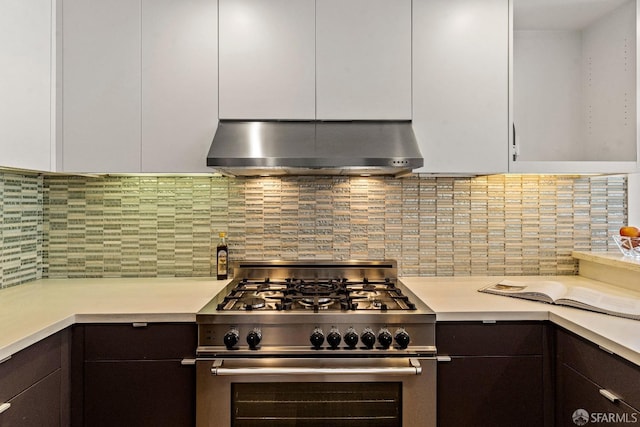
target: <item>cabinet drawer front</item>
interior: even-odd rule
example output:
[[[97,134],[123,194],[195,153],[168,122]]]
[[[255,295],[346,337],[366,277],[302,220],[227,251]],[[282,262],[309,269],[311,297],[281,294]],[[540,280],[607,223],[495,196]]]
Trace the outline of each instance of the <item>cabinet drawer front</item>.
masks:
[[[437,383],[438,408],[437,413],[439,427],[449,427],[468,426],[481,427],[520,426],[539,427],[544,425],[543,380],[543,360],[541,356],[521,356],[517,357],[454,357],[451,362],[438,364]]]
[[[61,335],[58,333],[43,340],[15,354],[8,360],[0,365],[0,403],[6,402],[24,390],[43,378],[61,367]]]
[[[194,356],[197,345],[197,330],[195,324],[160,324],[156,323],[140,327],[135,327],[130,324],[84,325],[85,360],[149,360],[178,359]]]
[[[8,410],[0,415],[0,427],[10,426],[31,427],[56,427],[61,426],[61,387],[62,377],[61,370],[57,370],[52,373],[12,399],[10,402],[11,406]]]
[[[579,409],[586,410],[590,417],[597,413],[615,414],[618,420],[626,420],[632,422],[628,424],[624,422],[616,423],[608,422],[601,425],[634,425],[636,418],[640,423],[640,415],[638,411],[623,402],[612,403],[600,394],[600,387],[583,376],[567,365],[561,364],[558,369],[558,387],[557,391],[558,401],[556,416],[556,426],[561,427],[575,427],[576,423],[574,423],[573,418],[574,413]],[[600,423],[596,422],[594,424],[600,425]],[[589,419],[590,424],[593,420]]]
[[[102,362],[85,362],[84,425],[95,427],[124,426],[188,427],[195,426],[195,394],[196,390],[194,366],[183,366],[177,361],[102,361]]]
[[[454,355],[482,356],[523,355],[541,355],[543,351],[543,333],[544,325],[540,322],[502,322],[485,324],[477,322],[438,322],[436,326],[436,344],[439,354]]]
[[[610,354],[593,344],[566,331],[558,330],[557,334],[558,356],[558,362],[567,364],[602,388],[606,389],[621,397],[626,402],[636,408],[640,408],[640,367],[633,364],[615,355]]]

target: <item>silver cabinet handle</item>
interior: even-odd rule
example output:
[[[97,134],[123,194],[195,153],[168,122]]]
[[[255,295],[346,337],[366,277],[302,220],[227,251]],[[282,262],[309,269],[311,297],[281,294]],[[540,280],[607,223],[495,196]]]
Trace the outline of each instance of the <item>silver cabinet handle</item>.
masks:
[[[599,393],[607,399],[613,403],[615,403],[622,399],[621,398],[608,390],[604,389],[599,389]]]
[[[133,322],[132,325],[135,328],[143,328],[148,326],[147,322]]]
[[[215,360],[211,369],[211,374],[217,376],[259,375],[365,375],[369,374],[382,375],[420,375],[422,372],[422,368],[418,360],[414,359],[409,359],[409,366],[405,367],[346,367],[324,368],[311,366],[307,367],[257,367],[235,368],[226,368],[222,367],[224,360]]]
[[[599,348],[607,353],[611,354],[615,354],[615,353],[607,348],[600,345],[598,345]]]
[[[445,355],[440,355],[442,356],[437,356],[436,359],[439,362],[451,362],[452,360],[453,359],[449,356]]]
[[[196,363],[196,359],[190,359],[186,358],[181,360],[181,365],[185,366],[190,365],[195,365]]]
[[[519,147],[517,143],[516,131],[516,127],[514,122],[512,125],[513,138],[512,142],[512,146],[513,150],[512,159],[514,162],[518,160],[519,154]]]
[[[0,404],[0,414],[1,414],[5,412],[11,407],[11,403],[2,403],[4,404]]]

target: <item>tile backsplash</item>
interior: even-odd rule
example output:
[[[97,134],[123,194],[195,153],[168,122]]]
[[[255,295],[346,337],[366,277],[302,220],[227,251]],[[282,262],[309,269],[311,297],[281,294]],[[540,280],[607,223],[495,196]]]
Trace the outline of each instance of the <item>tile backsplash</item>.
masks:
[[[626,178],[622,176],[594,177],[523,175],[498,175],[472,178],[416,177],[403,179],[347,177],[230,178],[205,176],[184,176],[83,177],[45,176],[42,193],[44,216],[42,273],[44,277],[209,276],[218,231],[227,231],[231,259],[397,259],[402,275],[469,275],[576,274],[576,264],[570,254],[572,249],[589,250],[613,249],[609,238],[626,220]],[[5,194],[3,204],[6,212],[8,200]],[[7,226],[0,215],[3,229]]]
[[[98,277],[209,276],[218,231],[227,231],[232,259],[397,259],[403,275],[468,275],[575,274],[576,264],[570,255],[571,250],[615,250],[609,237],[626,221],[626,177],[620,176],[586,178],[565,176],[503,175],[471,178],[415,177],[406,179],[341,177],[231,178],[195,176],[72,177],[0,172],[0,287],[6,287],[43,277]]]
[[[37,279],[42,277],[43,238],[43,177],[36,175],[29,175],[0,172],[0,288],[11,286]]]

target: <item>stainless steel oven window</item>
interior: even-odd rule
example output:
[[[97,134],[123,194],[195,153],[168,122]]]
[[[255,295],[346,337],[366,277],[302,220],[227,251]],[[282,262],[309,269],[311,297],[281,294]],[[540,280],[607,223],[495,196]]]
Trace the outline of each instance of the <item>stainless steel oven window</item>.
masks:
[[[352,427],[400,427],[402,423],[402,382],[377,382],[357,383],[334,382],[330,383],[231,383],[232,399],[232,427],[324,427],[329,426]]]

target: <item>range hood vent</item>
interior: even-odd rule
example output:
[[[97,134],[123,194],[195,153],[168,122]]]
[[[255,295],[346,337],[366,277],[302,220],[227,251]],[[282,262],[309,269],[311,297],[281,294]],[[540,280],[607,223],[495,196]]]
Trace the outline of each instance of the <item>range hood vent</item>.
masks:
[[[384,175],[403,176],[424,165],[410,121],[356,121],[352,122],[302,121],[220,121],[207,157],[207,165],[227,175],[240,176],[291,175]]]

